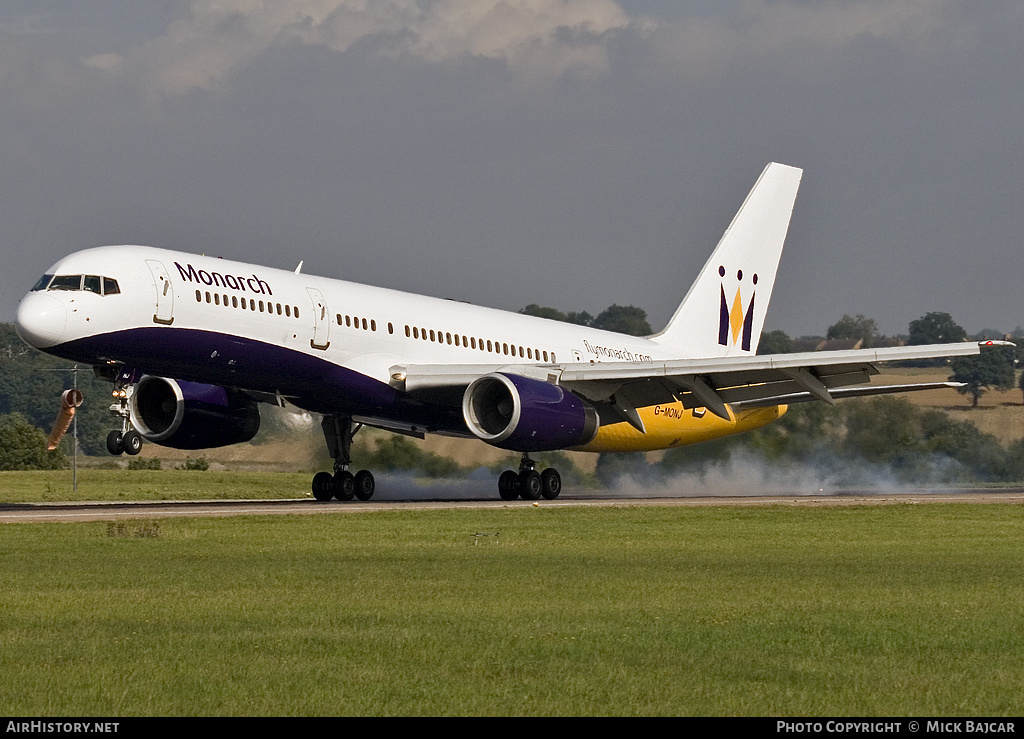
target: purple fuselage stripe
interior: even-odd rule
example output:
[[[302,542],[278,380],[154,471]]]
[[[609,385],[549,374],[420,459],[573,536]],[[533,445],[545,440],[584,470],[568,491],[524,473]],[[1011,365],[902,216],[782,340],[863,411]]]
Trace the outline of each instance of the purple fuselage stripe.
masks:
[[[97,365],[113,360],[148,374],[188,381],[218,385],[265,393],[279,393],[301,408],[323,414],[342,413],[380,417],[417,425],[429,430],[468,434],[459,409],[421,403],[386,384],[318,357],[295,350],[251,339],[201,330],[154,326],[100,334],[47,348],[47,352],[75,362]]]

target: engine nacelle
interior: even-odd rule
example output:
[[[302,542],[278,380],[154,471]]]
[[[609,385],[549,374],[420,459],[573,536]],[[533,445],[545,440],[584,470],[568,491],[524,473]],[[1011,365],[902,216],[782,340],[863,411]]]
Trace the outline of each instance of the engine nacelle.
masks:
[[[146,440],[168,447],[190,450],[217,447],[249,441],[254,437],[260,427],[260,416],[256,403],[231,390],[218,386],[183,381],[154,376],[143,376],[136,386],[130,405],[131,422]]]
[[[494,373],[478,378],[469,385],[463,397],[463,416],[468,427],[478,438],[500,448],[523,452],[551,451],[584,444],[592,440],[599,427],[597,412],[590,404],[557,385],[512,374]]]

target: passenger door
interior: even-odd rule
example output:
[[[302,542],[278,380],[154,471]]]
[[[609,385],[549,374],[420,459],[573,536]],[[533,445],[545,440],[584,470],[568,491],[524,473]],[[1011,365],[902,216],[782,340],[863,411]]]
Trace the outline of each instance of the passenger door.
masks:
[[[323,294],[317,288],[306,288],[312,302],[314,313],[314,335],[310,342],[312,348],[320,350],[326,350],[330,344],[329,338],[330,322],[327,306]]]
[[[156,312],[153,317],[154,322],[170,326],[173,322],[173,310],[174,294],[172,285],[167,271],[161,262],[147,259],[146,262],[153,276],[157,292]]]

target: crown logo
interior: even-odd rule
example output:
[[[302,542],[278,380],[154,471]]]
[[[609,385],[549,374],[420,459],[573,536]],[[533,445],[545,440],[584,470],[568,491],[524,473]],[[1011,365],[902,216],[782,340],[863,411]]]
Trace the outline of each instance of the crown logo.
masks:
[[[731,307],[727,299],[724,280],[721,284],[720,301],[720,311],[719,344],[725,346],[736,346],[738,342],[743,351],[750,351],[756,291],[752,291],[748,302],[745,307],[742,297],[742,284],[737,287]],[[737,270],[737,282],[742,283],[743,277],[743,270]],[[719,276],[724,278],[726,271],[724,266],[719,266]],[[757,284],[758,279],[755,273],[752,278],[753,285]]]

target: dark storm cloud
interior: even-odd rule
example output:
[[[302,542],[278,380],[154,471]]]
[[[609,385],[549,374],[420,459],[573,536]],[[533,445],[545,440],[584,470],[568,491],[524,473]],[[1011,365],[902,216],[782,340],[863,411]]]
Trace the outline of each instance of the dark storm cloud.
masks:
[[[85,0],[69,16],[61,4],[32,3],[0,14],[0,158],[0,245],[7,267],[0,289],[0,313],[9,321],[19,297],[45,267],[67,252],[102,243],[141,243],[211,253],[289,268],[304,258],[306,271],[514,309],[532,302],[595,312],[614,302],[640,305],[658,322],[666,320],[764,165],[772,159],[806,168],[767,326],[796,334],[821,332],[843,313],[865,313],[892,334],[931,309],[948,311],[969,330],[1020,325],[1022,156],[1021,12],[1015,4],[952,2],[745,3],[561,2],[495,3],[462,1],[371,3],[372,13],[344,1],[282,3],[269,14],[244,1],[167,3],[142,15],[133,4]]]

